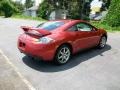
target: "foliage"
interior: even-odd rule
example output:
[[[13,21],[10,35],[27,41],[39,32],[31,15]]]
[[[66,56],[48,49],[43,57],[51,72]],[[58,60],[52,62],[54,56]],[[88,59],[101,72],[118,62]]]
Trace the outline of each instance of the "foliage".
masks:
[[[78,1],[79,0],[71,0],[71,2],[69,4],[69,9],[68,7],[69,14],[69,18],[76,19],[80,18],[80,12],[79,8],[80,10],[80,5]]]
[[[48,19],[48,17],[50,14],[50,13],[53,9],[52,3],[51,5],[49,2],[49,0],[44,0],[39,6],[37,13],[38,13],[38,17],[40,17],[44,19]]]
[[[91,24],[97,27],[98,28],[102,28],[109,32],[120,31],[120,26],[116,27],[112,27],[110,26],[106,23],[98,21],[99,22],[95,21],[91,21]]]
[[[104,21],[102,22],[106,22],[108,25],[113,27],[120,26],[120,0],[112,0],[111,3],[108,13]]]
[[[25,7],[28,8],[32,7],[34,2],[35,1],[30,0],[26,0],[25,3]]]
[[[2,1],[4,0],[1,0],[0,3],[0,16],[3,15],[2,8]]]
[[[48,19],[45,17],[49,17],[48,16],[52,10],[62,9],[67,10],[68,10],[69,18],[76,19],[80,18],[82,16],[80,15],[82,12],[82,6],[84,5],[82,5],[84,1],[85,0],[45,0],[40,4],[38,12],[38,16],[43,18]]]
[[[12,3],[8,0],[1,0],[0,3],[0,10],[4,13],[5,17],[9,17],[13,15],[12,14],[16,11],[16,9]]]
[[[3,14],[3,13],[1,9],[1,1],[0,4],[0,16],[4,15]]]
[[[112,0],[103,0],[103,1],[105,4],[107,8],[108,9],[110,5],[111,1]]]
[[[18,1],[13,2],[11,3],[15,6],[13,7],[17,7],[16,8],[19,13],[22,13],[24,9],[24,5],[20,2]]]

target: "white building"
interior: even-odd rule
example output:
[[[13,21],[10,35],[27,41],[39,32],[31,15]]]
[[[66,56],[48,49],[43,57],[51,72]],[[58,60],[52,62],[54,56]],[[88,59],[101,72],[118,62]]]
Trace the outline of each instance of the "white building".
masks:
[[[66,19],[67,17],[67,15],[68,11],[66,10],[61,9],[57,9],[57,10],[51,12],[50,17],[49,15],[49,20],[62,19]]]
[[[32,7],[25,10],[24,15],[34,17],[38,16],[37,15],[38,6],[32,6]]]
[[[37,16],[37,12],[39,5],[43,0],[34,0],[34,5],[31,7],[25,10],[24,15],[28,16],[35,17]],[[21,0],[24,2],[25,2],[25,0]]]

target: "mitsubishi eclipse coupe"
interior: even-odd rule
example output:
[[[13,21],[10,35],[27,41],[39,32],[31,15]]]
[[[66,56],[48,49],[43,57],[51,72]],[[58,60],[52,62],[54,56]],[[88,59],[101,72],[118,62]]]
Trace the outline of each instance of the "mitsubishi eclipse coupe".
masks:
[[[56,20],[54,21],[48,21],[40,24],[36,27],[32,27],[24,26],[20,27],[23,29],[24,33],[19,36],[18,41],[18,48],[20,51],[20,52],[32,57],[39,58],[42,60],[47,61],[53,61],[57,64],[64,64],[68,62],[71,57],[71,55],[78,52],[79,51],[93,47],[97,46],[99,48],[104,48],[106,44],[107,38],[107,33],[105,30],[101,29],[99,29],[93,26],[85,21],[81,20]]]

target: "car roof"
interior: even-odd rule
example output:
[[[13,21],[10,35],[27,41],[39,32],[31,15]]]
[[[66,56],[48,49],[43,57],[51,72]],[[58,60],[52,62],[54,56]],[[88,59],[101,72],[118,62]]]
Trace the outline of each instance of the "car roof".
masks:
[[[57,21],[61,21],[65,23],[72,22],[87,22],[83,20],[79,20],[67,19],[61,19],[59,20],[51,20],[48,22]]]

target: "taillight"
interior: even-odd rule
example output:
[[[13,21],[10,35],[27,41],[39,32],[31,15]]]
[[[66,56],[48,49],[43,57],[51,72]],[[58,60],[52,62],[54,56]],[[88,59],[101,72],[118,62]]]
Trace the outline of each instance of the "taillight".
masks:
[[[19,42],[19,46],[21,47],[25,47],[27,45],[25,43],[21,42]]]

